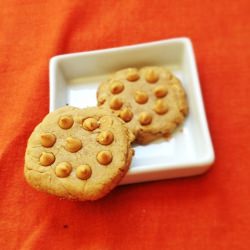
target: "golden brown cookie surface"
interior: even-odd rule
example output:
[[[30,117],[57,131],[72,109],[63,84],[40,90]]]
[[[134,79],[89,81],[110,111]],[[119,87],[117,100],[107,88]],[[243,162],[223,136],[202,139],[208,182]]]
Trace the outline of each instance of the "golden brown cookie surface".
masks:
[[[83,200],[95,200],[101,198],[116,186],[127,171],[129,167],[133,152],[130,146],[133,136],[123,124],[120,119],[106,111],[99,108],[91,108],[81,109],[70,107],[63,107],[47,115],[39,125],[34,130],[29,139],[25,156],[25,167],[24,171],[26,179],[31,185],[37,189],[62,197]]]
[[[138,143],[144,144],[162,136],[168,137],[172,134],[176,127],[182,123],[188,111],[188,106],[185,92],[179,79],[174,76],[170,71],[163,67],[144,67],[139,70],[135,68],[124,69],[117,72],[106,81],[100,84],[97,94],[98,105],[109,109],[123,120],[128,128],[133,132]]]

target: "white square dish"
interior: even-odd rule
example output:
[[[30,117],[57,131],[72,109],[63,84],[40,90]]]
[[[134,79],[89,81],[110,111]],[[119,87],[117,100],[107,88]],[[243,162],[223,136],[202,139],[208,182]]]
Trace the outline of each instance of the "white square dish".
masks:
[[[96,91],[99,83],[109,74],[120,69],[128,67],[141,67],[151,65],[161,65],[168,66],[181,80],[185,89],[187,94],[190,112],[181,130],[177,131],[169,140],[158,140],[144,146],[134,145],[135,153],[130,169],[120,184],[124,184],[162,179],[197,175],[205,172],[214,161],[214,152],[207,124],[194,55],[191,42],[188,38],[176,38],[148,43],[94,51],[61,55],[52,58],[50,62],[50,112],[62,106],[69,105],[79,107],[96,106]]]

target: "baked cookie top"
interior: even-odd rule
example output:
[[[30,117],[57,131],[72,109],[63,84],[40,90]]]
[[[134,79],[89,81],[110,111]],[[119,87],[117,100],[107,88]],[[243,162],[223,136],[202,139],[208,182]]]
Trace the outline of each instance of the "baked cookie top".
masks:
[[[83,109],[71,107],[63,107],[47,115],[39,125],[35,128],[28,141],[25,157],[25,167],[24,171],[26,179],[31,185],[37,189],[42,190],[61,197],[83,200],[95,200],[104,196],[116,186],[127,171],[129,167],[133,152],[130,146],[133,136],[123,124],[123,122],[115,116],[106,111],[96,107]]]
[[[147,143],[159,137],[163,136],[168,137],[172,134],[176,127],[182,123],[188,111],[188,106],[185,92],[179,79],[175,76],[167,69],[163,67],[152,66],[150,67],[145,67],[138,70],[137,68],[129,68],[118,71],[105,81],[101,83],[98,89],[97,94],[98,105],[109,109],[123,120],[128,128],[134,133],[137,142],[143,144]]]

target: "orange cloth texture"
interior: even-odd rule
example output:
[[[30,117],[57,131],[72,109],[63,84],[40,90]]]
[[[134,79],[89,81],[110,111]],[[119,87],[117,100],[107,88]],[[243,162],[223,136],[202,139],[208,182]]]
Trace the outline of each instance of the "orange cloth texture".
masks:
[[[75,249],[109,249],[185,249],[234,250],[249,249],[250,243],[250,157],[250,107],[250,42],[250,6],[248,0],[229,1],[189,0],[152,1],[116,0],[109,1],[85,0],[58,1],[30,0],[2,0],[0,6],[0,87],[1,109],[0,135],[1,140],[0,155],[0,248],[4,250]],[[183,36],[191,38],[194,46],[207,116],[216,156],[216,160],[211,170],[204,175],[194,177],[129,185],[118,187],[104,199],[94,202],[74,202],[58,198],[32,189],[25,181],[23,175],[24,156],[27,140],[34,127],[38,124],[48,111],[49,103],[49,92],[48,65],[50,57],[61,54],[101,49]]]

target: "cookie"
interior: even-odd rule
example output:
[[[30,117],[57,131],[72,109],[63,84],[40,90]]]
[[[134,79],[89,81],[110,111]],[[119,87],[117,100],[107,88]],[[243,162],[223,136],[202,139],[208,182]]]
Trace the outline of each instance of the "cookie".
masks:
[[[188,107],[186,95],[179,79],[174,74],[164,67],[144,67],[139,70],[135,68],[129,68],[118,71],[108,79],[100,84],[97,93],[98,106],[104,107],[110,110],[124,121],[127,127],[134,133],[136,140],[139,144],[145,144],[155,139],[163,136],[168,137],[175,131],[176,127],[183,123],[184,119],[188,112]]]
[[[112,190],[119,182],[128,170],[133,153],[130,144],[133,139],[133,134],[125,127],[120,119],[108,112],[96,107],[83,109],[71,107],[63,107],[47,115],[39,125],[35,128],[28,141],[25,157],[25,163],[24,172],[26,179],[30,185],[37,189],[62,197],[81,200],[95,200],[104,196]]]

